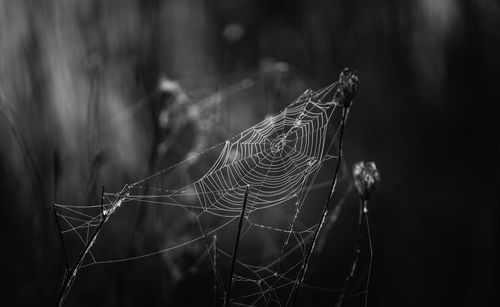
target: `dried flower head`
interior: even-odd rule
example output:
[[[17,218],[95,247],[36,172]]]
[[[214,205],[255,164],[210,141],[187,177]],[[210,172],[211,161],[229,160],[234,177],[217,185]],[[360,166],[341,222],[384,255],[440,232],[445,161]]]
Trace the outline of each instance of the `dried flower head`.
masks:
[[[360,195],[363,200],[368,200],[375,187],[376,183],[380,180],[380,175],[378,171],[374,162],[363,162],[361,161],[353,165],[353,172],[354,184]]]
[[[356,71],[350,68],[345,68],[340,74],[336,94],[339,104],[345,107],[350,107],[352,101],[356,95],[358,90],[359,84],[359,80]]]

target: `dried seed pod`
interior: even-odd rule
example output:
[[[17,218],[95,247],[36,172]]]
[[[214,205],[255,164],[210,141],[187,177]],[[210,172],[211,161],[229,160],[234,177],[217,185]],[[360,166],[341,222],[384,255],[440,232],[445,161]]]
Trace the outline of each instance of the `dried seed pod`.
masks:
[[[353,165],[353,172],[354,184],[360,196],[363,200],[367,200],[370,198],[371,194],[375,188],[377,182],[380,181],[380,175],[378,171],[374,162],[363,162],[361,161]]]
[[[337,100],[339,104],[347,108],[351,105],[352,101],[356,95],[359,87],[359,80],[356,71],[350,68],[345,68],[340,74],[338,82],[338,87],[336,93]]]

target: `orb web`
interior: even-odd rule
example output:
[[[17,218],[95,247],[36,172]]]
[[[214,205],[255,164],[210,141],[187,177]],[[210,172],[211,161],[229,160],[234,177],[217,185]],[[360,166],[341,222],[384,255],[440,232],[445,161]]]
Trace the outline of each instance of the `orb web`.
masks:
[[[246,306],[283,306],[289,298],[290,291],[296,281],[314,230],[318,226],[316,218],[301,218],[304,210],[318,213],[317,208],[303,209],[305,201],[324,163],[329,160],[339,158],[334,149],[341,123],[337,119],[342,107],[337,101],[338,83],[333,84],[318,91],[308,90],[281,111],[227,140],[176,164],[126,186],[121,193],[103,193],[103,204],[83,207],[59,204],[54,204],[59,218],[63,222],[61,232],[65,236],[71,234],[82,245],[88,244],[93,231],[105,217],[113,219],[112,214],[140,206],[155,206],[158,223],[148,226],[161,231],[153,233],[162,241],[155,250],[142,250],[138,248],[117,247],[113,250],[98,256],[93,242],[82,266],[138,260],[158,255],[162,257],[183,257],[187,252],[198,256],[191,268],[203,264],[214,274],[215,296],[222,300],[225,291],[229,286],[225,276],[228,274],[236,228],[242,208],[245,193],[248,187],[248,197],[241,237],[242,245],[238,254],[234,276],[231,282],[233,289],[231,304]],[[130,236],[130,230],[123,230],[123,237]]]

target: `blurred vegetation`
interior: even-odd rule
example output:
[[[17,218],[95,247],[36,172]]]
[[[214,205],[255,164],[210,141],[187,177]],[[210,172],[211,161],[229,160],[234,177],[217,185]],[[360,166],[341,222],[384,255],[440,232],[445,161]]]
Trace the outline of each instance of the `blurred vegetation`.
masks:
[[[383,181],[373,197],[371,208],[375,254],[369,306],[488,306],[497,303],[499,212],[495,189],[498,178],[495,163],[498,153],[497,87],[500,68],[500,2],[492,0],[344,1],[157,0],[89,1],[1,1],[0,6],[0,199],[2,206],[0,276],[3,300],[15,306],[52,305],[57,297],[64,267],[51,205],[53,200],[77,204],[98,203],[101,184],[109,191],[117,191],[125,184],[181,160],[249,126],[286,105],[307,87],[318,88],[334,81],[344,66],[356,67],[362,84],[349,120],[344,148],[348,165],[360,160],[374,160],[382,171]],[[121,264],[95,267],[82,271],[69,298],[67,306],[123,306],[181,304],[196,306],[212,290],[187,277],[179,288],[173,288],[160,258],[138,265]],[[334,239],[346,249],[355,245],[349,236],[341,240],[342,232],[351,233],[354,223],[340,222]],[[333,275],[345,273],[328,270],[339,254],[333,244],[318,261]],[[270,80],[250,86],[239,81],[264,75]],[[355,220],[355,206],[342,217]],[[330,276],[318,276],[318,285]]]

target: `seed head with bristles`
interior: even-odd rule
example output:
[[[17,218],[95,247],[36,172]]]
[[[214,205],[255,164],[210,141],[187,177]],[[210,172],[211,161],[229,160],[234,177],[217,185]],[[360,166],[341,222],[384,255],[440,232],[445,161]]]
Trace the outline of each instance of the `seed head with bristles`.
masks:
[[[380,175],[378,171],[374,162],[365,162],[361,161],[353,165],[353,174],[354,184],[360,196],[364,200],[368,200],[370,197],[376,185],[380,180]]]

